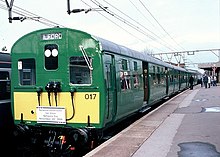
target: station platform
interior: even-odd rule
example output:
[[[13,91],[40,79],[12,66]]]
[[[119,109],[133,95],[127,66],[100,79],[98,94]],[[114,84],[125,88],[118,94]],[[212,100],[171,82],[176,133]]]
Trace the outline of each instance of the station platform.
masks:
[[[84,156],[85,157],[158,157],[220,157],[220,86],[211,86],[211,88],[205,88],[198,85],[192,90],[187,90],[181,93],[164,103],[160,107],[146,115],[95,149]]]

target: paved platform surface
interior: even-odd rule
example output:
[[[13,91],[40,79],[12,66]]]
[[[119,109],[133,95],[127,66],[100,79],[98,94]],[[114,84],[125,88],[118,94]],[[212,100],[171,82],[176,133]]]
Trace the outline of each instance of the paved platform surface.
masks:
[[[89,153],[84,156],[87,157],[220,157],[220,86],[211,87],[206,89],[196,85],[193,90],[187,90],[168,101],[159,107],[157,110],[153,111],[131,125],[126,129],[121,132]]]

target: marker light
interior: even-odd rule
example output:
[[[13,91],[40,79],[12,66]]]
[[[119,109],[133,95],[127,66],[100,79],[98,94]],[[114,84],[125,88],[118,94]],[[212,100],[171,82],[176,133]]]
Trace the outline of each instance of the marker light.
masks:
[[[45,49],[45,53],[44,51],[46,57],[50,57],[51,53],[51,52],[48,48],[46,51]]]
[[[52,51],[52,55],[53,57],[57,57],[58,53],[58,50],[57,49],[53,49]]]

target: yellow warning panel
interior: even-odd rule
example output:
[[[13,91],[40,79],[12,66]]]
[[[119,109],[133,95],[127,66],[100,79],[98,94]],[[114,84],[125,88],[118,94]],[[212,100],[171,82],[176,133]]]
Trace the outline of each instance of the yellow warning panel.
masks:
[[[88,115],[90,118],[90,122],[98,124],[100,121],[100,93],[98,92],[75,92],[73,96],[73,102],[72,100],[71,93],[69,92],[61,92],[57,94],[57,103],[56,101],[54,93],[50,93],[50,100],[49,102],[48,94],[47,92],[43,92],[39,98],[39,101],[38,98],[37,93],[33,92],[15,92],[14,95],[14,114],[15,120],[20,120],[21,118],[21,114],[23,114],[23,120],[32,121],[37,121],[37,107],[40,106],[44,106],[65,107],[66,119],[70,119],[71,120],[67,120],[67,123],[87,123],[88,121]],[[73,117],[72,119],[69,118]]]

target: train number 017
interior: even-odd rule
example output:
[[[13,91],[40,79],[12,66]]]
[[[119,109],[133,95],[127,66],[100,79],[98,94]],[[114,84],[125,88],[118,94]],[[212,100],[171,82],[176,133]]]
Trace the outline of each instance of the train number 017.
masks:
[[[86,100],[91,99],[95,99],[96,98],[96,94],[85,94],[85,99],[88,99]]]

